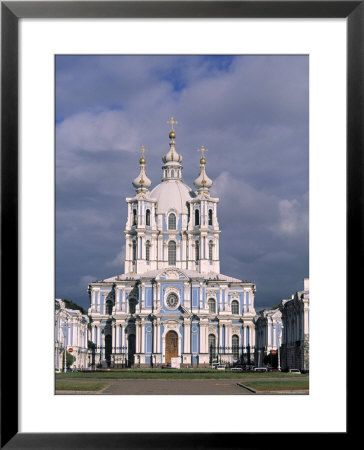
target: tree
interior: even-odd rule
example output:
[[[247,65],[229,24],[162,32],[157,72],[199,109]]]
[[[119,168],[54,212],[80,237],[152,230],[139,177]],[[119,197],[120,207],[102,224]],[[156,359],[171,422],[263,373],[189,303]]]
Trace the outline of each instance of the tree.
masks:
[[[278,366],[278,356],[277,352],[274,353],[270,352],[269,354],[265,356],[263,361],[265,365],[269,365],[268,364],[273,368],[277,368]]]

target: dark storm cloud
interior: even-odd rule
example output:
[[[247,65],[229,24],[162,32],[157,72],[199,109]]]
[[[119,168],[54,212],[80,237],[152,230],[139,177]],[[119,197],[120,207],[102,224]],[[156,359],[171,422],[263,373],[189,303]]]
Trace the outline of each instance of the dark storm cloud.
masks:
[[[221,272],[257,283],[256,307],[273,305],[302,287],[303,278],[308,276],[308,58],[304,56],[137,56],[116,57],[112,56],[60,56],[56,62],[56,159],[57,165],[56,296],[71,298],[84,306],[88,305],[86,290],[88,282],[123,272],[124,237],[123,232],[127,212],[124,198],[135,193],[130,182],[138,173],[138,149],[143,144],[147,149],[147,173],[154,186],[161,181],[161,158],[168,148],[168,118],[173,114],[177,119],[177,150],[183,155],[184,179],[190,187],[198,174],[200,154],[196,151],[202,144],[207,147],[207,174],[214,180],[213,193],[220,198],[219,220],[222,231],[220,249]]]

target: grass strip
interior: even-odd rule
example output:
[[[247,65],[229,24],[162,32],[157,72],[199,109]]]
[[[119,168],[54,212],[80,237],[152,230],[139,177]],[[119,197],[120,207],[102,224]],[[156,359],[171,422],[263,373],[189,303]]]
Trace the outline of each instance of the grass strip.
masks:
[[[78,381],[70,380],[64,381],[56,380],[56,390],[63,390],[86,391],[98,391],[102,389],[107,386],[108,386],[108,383],[92,381]]]
[[[309,380],[274,380],[266,381],[246,381],[245,385],[259,392],[264,391],[284,391],[305,390],[309,390]]]
[[[209,371],[167,371],[151,371],[153,370],[143,371],[125,370],[123,371],[117,371],[103,372],[99,371],[91,372],[83,372],[61,373],[56,374],[56,379],[65,379],[69,378],[76,379],[241,379],[241,380],[254,378],[265,379],[277,378],[282,379],[298,379],[303,377],[307,377],[307,375],[298,374],[280,373],[276,372],[270,373],[247,373],[211,370]]]

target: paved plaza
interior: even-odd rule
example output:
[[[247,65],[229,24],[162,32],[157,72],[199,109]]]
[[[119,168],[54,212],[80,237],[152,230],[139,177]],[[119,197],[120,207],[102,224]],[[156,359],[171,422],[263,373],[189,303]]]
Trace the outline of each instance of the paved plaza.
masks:
[[[115,380],[107,380],[108,386],[100,391],[95,392],[81,391],[57,391],[57,395],[74,394],[80,395],[84,394],[103,395],[250,395],[253,393],[237,384],[242,381],[238,379],[198,379],[194,380],[158,379],[119,379]],[[81,381],[79,378],[77,381]]]
[[[75,391],[67,390],[62,390],[56,391],[56,395],[255,395],[254,389],[249,389],[248,385],[259,379],[255,378],[217,379],[126,379],[93,379],[94,382],[100,381],[108,384],[104,388],[98,391],[85,391],[79,390]],[[263,394],[308,394],[308,389],[285,390],[283,385],[281,390],[267,390],[260,392],[256,392],[257,395]],[[260,379],[260,380],[266,383],[277,381],[290,383],[289,379],[280,378]],[[74,378],[78,383],[83,382],[88,383],[89,379]],[[308,381],[308,376],[299,379]],[[71,382],[73,378],[67,378]]]

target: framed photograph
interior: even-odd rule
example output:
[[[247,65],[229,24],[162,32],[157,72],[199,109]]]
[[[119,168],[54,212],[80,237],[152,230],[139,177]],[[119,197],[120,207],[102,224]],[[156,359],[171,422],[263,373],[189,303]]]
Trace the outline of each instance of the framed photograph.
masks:
[[[347,438],[347,342],[346,317],[348,300],[357,293],[362,271],[362,168],[363,29],[364,7],[361,1],[218,2],[214,1],[140,2],[2,2],[2,166],[1,405],[1,446],[7,448],[102,448],[106,444],[113,448],[165,447],[173,440],[176,448],[196,446],[200,448],[253,447],[270,437],[284,441],[292,431],[309,440],[311,433],[339,433],[339,438]],[[228,395],[230,387],[215,379],[214,388],[226,395],[172,395],[178,392],[133,392],[114,391],[115,395],[59,395],[53,369],[64,370],[145,368],[200,369],[251,366],[274,369],[289,354],[280,355],[250,334],[249,315],[262,310],[262,322],[285,308],[268,309],[300,289],[303,300],[309,288],[313,301],[309,319],[310,395],[245,395]],[[68,308],[67,296],[85,307],[76,343],[73,329],[55,331],[54,300],[58,297],[58,308]],[[262,289],[254,307],[255,277],[240,254],[241,248],[259,262]],[[176,310],[185,313],[191,308],[191,324],[177,322]],[[301,263],[302,289],[289,281]],[[166,208],[162,200],[176,188],[175,202]],[[216,196],[226,219],[217,219]],[[182,329],[191,325],[191,343]],[[244,322],[227,318],[242,314]],[[284,410],[295,412],[281,421]],[[162,239],[153,241],[157,227]],[[326,368],[336,375],[327,380]],[[140,290],[133,294],[132,280]],[[206,291],[196,287],[206,281]],[[77,346],[83,338],[84,352]],[[259,215],[267,217],[263,227]],[[240,202],[243,193],[250,198]]]

